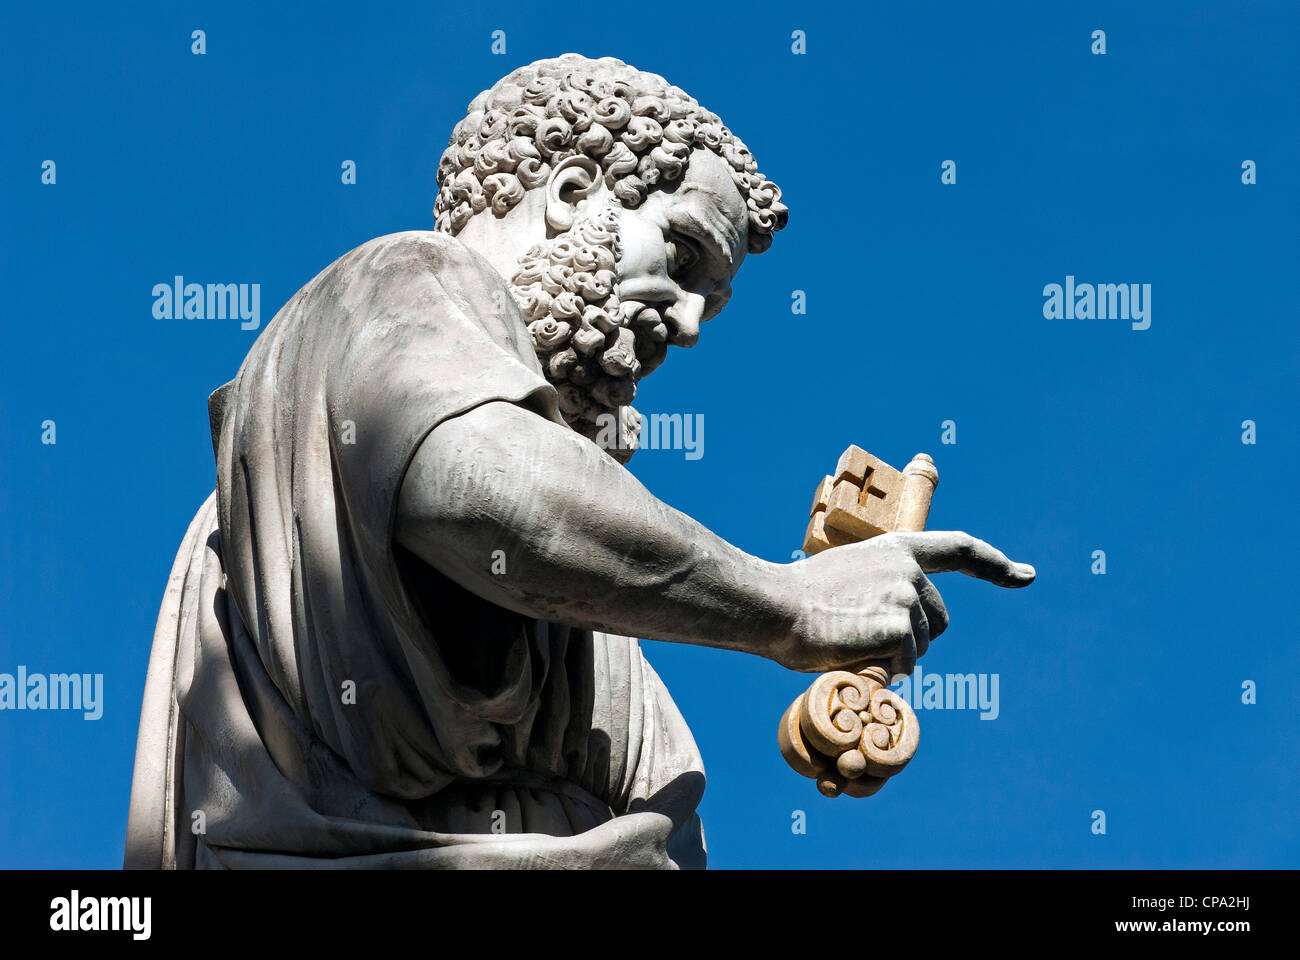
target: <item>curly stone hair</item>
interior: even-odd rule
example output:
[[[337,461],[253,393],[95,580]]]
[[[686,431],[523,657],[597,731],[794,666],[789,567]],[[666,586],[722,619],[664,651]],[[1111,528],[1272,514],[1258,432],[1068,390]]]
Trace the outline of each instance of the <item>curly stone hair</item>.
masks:
[[[778,186],[758,172],[756,162],[742,141],[694,99],[656,74],[642,72],[611,56],[594,61],[575,53],[522,66],[476,97],[455,129],[437,169],[439,191],[434,209],[437,230],[456,235],[474,215],[491,206],[496,215],[505,215],[528,191],[545,183],[553,165],[578,154],[600,162],[606,185],[625,208],[637,208],[655,184],[681,177],[693,147],[705,147],[725,159],[749,210],[748,250],[761,254],[789,218]]]

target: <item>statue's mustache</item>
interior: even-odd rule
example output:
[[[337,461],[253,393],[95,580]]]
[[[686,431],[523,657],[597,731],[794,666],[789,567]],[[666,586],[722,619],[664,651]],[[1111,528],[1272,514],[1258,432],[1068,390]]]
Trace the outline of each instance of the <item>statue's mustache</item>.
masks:
[[[635,355],[641,366],[636,379],[644,379],[665,360],[671,330],[657,304],[631,300],[620,300],[620,309],[627,327],[634,333]]]

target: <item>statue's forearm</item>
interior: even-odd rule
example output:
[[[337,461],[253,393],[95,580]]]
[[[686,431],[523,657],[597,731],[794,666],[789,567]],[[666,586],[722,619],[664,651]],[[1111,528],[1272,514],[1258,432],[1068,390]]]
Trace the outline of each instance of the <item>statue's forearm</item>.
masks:
[[[512,404],[492,402],[438,426],[419,448],[401,489],[395,533],[397,541],[450,578],[496,604],[530,616],[623,635],[735,649],[777,659],[788,644],[793,616],[787,568],[760,560],[732,546],[689,517],[659,501],[627,471],[574,432]]]

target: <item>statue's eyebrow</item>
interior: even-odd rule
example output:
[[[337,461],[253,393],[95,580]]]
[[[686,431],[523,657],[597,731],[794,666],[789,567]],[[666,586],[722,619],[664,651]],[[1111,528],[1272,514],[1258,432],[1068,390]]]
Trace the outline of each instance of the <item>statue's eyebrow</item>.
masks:
[[[731,250],[731,246],[717,229],[707,223],[691,211],[681,211],[680,218],[690,229],[690,233],[696,239],[714,248],[714,256],[723,261],[729,272],[734,265],[734,258]]]

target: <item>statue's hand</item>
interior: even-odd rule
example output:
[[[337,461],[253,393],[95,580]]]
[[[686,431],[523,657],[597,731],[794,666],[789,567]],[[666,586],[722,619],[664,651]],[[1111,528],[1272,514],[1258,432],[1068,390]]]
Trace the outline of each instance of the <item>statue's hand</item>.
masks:
[[[871,661],[889,661],[891,675],[911,674],[917,658],[925,653],[931,639],[946,630],[948,617],[943,601],[926,573],[956,571],[1006,587],[1024,587],[1037,576],[1031,565],[1013,562],[991,545],[962,532],[930,531],[914,533],[893,533],[827,550],[789,566],[794,581],[796,618],[792,637],[777,659],[787,668],[804,672],[819,672],[838,669],[857,670]]]
[[[570,841],[564,841],[576,851],[578,861],[571,865],[582,869],[636,869],[651,870],[678,869],[668,854],[667,845],[675,826],[668,816],[657,812],[643,811],[618,816],[581,834]]]

